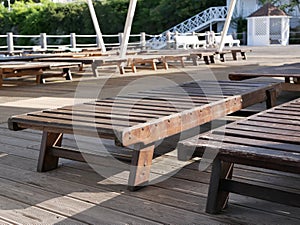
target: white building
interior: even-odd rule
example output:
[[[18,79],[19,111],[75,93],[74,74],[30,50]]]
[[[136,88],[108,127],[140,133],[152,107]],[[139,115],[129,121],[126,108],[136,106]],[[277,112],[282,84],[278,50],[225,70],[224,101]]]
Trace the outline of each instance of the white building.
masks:
[[[289,25],[290,17],[282,10],[275,6],[270,3],[268,3],[247,17],[248,27],[247,31],[248,39],[248,45],[255,46],[266,46],[274,44],[279,44],[284,46],[288,45],[289,41],[290,26]]]

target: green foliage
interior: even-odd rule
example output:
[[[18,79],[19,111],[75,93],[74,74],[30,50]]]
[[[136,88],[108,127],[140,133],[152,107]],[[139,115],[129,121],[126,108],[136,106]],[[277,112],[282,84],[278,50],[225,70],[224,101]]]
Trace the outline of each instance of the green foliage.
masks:
[[[53,34],[67,34],[71,33],[82,34],[95,34],[95,32],[86,2],[68,3],[64,4],[58,3],[54,3],[48,0],[32,0],[28,1],[23,0],[21,1],[15,1],[11,6],[11,11],[0,4],[0,34],[4,34],[11,31],[15,34],[38,34],[42,33]],[[226,5],[226,0],[138,0],[135,17],[132,29],[132,33],[137,33],[144,32],[154,34],[159,33],[209,7],[216,6],[222,6]],[[116,34],[123,31],[126,18],[129,0],[112,0],[106,1],[102,0],[93,2],[102,33],[107,34]],[[17,44],[25,44],[25,42],[35,43],[37,40],[19,39]],[[48,40],[54,43],[61,40]]]
[[[288,4],[286,1],[276,0],[259,0],[259,3],[263,5],[267,3],[271,3],[276,6],[283,10],[287,13],[290,13],[294,11],[296,7],[300,10],[300,0],[290,0]]]

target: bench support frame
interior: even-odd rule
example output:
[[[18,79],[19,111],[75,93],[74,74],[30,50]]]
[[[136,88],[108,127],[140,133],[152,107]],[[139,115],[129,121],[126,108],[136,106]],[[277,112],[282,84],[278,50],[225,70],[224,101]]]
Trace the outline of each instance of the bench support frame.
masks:
[[[234,193],[242,195],[261,199],[274,202],[288,205],[296,207],[300,207],[300,195],[298,194],[272,188],[255,185],[232,180],[233,165],[235,163],[253,166],[257,166],[258,162],[253,161],[253,164],[246,160],[241,160],[237,158],[229,157],[225,157],[226,161],[217,157],[214,161],[212,166],[212,170],[209,188],[207,201],[206,208],[206,212],[212,214],[216,214],[218,213],[227,206],[228,199],[229,197],[229,193]],[[285,172],[286,172],[286,167],[279,170]],[[275,164],[274,169],[280,169]],[[266,167],[265,165],[261,165],[262,168]],[[271,165],[267,166],[273,169]],[[294,171],[291,168],[290,171]]]
[[[38,172],[43,172],[55,169],[58,167],[58,163],[59,157],[51,155],[50,152],[50,148],[53,147],[57,147],[61,146],[63,135],[62,133],[52,133],[45,131],[43,133],[40,150],[37,169]]]
[[[128,183],[128,188],[130,191],[134,191],[139,189],[146,185],[148,185],[150,174],[151,165],[154,152],[154,145],[146,146],[138,145],[134,151],[133,152],[130,170],[130,173]]]

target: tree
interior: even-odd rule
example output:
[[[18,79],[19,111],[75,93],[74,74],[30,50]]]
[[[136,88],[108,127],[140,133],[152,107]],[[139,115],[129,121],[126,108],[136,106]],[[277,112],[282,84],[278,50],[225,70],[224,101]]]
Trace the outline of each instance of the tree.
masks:
[[[286,13],[290,13],[294,11],[297,7],[300,12],[300,0],[288,0],[290,1],[282,0],[259,0],[260,3],[264,5],[264,4],[268,3],[272,3],[273,5],[277,6],[281,9],[285,11]]]

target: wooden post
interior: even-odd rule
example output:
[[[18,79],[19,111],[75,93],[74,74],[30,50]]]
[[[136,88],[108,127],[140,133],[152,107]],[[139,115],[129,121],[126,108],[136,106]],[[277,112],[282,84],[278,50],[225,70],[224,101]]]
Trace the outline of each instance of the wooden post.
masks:
[[[141,32],[141,34],[139,35],[141,35],[140,39],[141,45],[141,50],[145,50],[146,48],[146,33],[145,32]]]
[[[135,151],[134,149],[131,164],[130,172],[128,184],[128,188],[130,191],[134,191],[148,184],[150,175],[150,169],[151,167],[154,150],[154,145],[153,145],[145,147],[146,146],[139,146]]]
[[[9,53],[13,52],[14,51],[14,47],[13,34],[12,32],[8,32],[7,35],[7,43],[8,49],[7,49]]]
[[[40,33],[40,43],[41,49],[47,49],[47,37],[46,33]]]
[[[76,33],[71,33],[70,36],[70,44],[71,48],[74,48],[75,50],[76,46]]]
[[[55,146],[61,146],[63,134],[59,133],[50,133],[46,131],[43,132],[43,133],[38,162],[37,172],[43,172],[55,169],[57,168],[59,158],[50,154],[50,152],[49,148]]]

